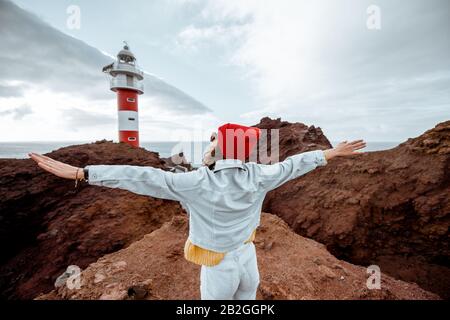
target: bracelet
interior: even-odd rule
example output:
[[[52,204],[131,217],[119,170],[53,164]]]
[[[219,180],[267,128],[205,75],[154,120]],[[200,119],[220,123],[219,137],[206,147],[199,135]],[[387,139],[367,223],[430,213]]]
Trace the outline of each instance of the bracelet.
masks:
[[[78,180],[82,181],[86,179],[82,178],[78,179],[78,172],[80,169],[81,168],[77,168],[75,180],[75,188],[77,188],[78,184]]]

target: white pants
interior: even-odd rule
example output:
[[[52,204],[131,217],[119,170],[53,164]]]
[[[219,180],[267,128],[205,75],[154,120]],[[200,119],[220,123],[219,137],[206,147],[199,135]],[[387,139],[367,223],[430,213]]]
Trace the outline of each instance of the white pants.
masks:
[[[222,261],[217,266],[201,266],[200,282],[201,300],[254,300],[256,297],[256,293],[259,283],[259,273],[257,263],[256,252],[254,244],[250,242],[234,250],[227,253]]]

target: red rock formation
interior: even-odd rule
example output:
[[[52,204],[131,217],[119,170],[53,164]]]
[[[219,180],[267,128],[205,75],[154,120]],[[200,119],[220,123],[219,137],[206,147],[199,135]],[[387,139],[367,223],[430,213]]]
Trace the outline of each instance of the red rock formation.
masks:
[[[331,144],[325,136],[319,127],[310,126],[300,123],[290,123],[286,121],[281,121],[281,118],[273,119],[266,117],[261,119],[259,123],[253,126],[263,129],[266,129],[267,135],[262,134],[258,147],[263,146],[267,146],[267,154],[270,158],[271,153],[272,133],[270,129],[278,129],[279,141],[279,160],[282,161],[287,157],[299,153],[319,149],[327,149],[332,147]],[[264,159],[257,159],[265,164]]]
[[[411,139],[395,148],[390,150],[366,153],[346,158],[334,159],[325,167],[320,168],[273,191],[267,196],[264,209],[282,217],[297,233],[314,239],[327,245],[330,250],[339,257],[355,263],[364,265],[378,263],[385,272],[405,280],[417,282],[424,288],[437,292],[446,298],[450,298],[450,248],[449,244],[450,204],[450,120],[438,125],[417,138]],[[279,147],[283,150],[292,147],[288,145]],[[289,139],[285,136],[281,143]]]
[[[436,295],[425,291],[417,286],[393,279],[385,274],[381,275],[381,289],[368,289],[366,284],[368,275],[365,268],[353,265],[337,259],[330,254],[323,245],[295,234],[282,220],[271,214],[263,214],[261,227],[257,234],[256,243],[261,280],[257,296],[258,299],[438,299]],[[183,246],[188,233],[188,223],[185,215],[176,215],[171,222],[134,243],[127,248],[103,257],[91,265],[81,273],[81,287],[77,291],[63,286],[46,295],[41,295],[40,299],[199,299],[199,277],[200,267],[186,261],[183,257]]]
[[[39,293],[52,290],[55,279],[71,264],[75,264],[83,268],[103,255],[125,247],[161,226],[163,222],[170,220],[173,215],[182,211],[178,203],[140,196],[124,191],[84,185],[75,190],[73,181],[64,180],[43,171],[31,159],[0,159],[0,244],[2,253],[0,271],[0,294],[3,299],[26,298],[33,298]],[[56,159],[77,166],[84,166],[88,164],[123,164],[162,167],[164,162],[155,153],[140,149],[136,149],[124,144],[101,141],[96,143],[62,148],[47,155]]]

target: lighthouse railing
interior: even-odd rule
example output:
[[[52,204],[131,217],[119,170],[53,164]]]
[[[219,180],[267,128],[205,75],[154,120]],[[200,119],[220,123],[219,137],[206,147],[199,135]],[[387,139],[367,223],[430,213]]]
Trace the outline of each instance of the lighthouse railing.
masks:
[[[135,90],[141,93],[145,92],[144,91],[144,86],[143,82],[134,80],[130,81],[128,81],[124,79],[119,79],[115,77],[114,77],[110,79],[110,85],[111,89],[122,88],[126,89]]]
[[[121,63],[115,62],[112,67],[110,71],[111,72],[113,73],[118,72],[125,72],[131,74],[136,75],[140,78],[143,78],[144,74],[143,71],[140,70],[135,67],[137,66],[127,64],[125,63]]]

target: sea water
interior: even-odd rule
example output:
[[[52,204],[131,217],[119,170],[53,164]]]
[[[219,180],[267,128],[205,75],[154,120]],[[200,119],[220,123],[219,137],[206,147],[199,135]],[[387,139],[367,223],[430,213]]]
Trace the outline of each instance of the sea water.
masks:
[[[64,142],[0,142],[0,158],[28,158],[27,153],[34,152],[44,154],[63,147],[80,144],[89,143],[85,141],[66,141]],[[141,147],[151,151],[158,152],[161,157],[169,157],[177,152],[184,151],[188,160],[195,158],[196,162],[198,163],[207,147],[209,143],[208,141],[202,141],[198,143],[185,143],[181,144],[177,142],[163,141],[157,142],[141,142]],[[363,151],[377,151],[390,149],[398,145],[398,142],[367,142],[367,146]],[[338,143],[332,142],[332,146]]]

